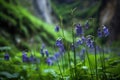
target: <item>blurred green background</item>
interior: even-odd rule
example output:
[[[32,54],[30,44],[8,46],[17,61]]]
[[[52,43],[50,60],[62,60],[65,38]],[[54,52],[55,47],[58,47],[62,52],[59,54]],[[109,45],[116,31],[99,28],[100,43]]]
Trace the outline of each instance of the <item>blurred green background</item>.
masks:
[[[88,32],[88,34],[92,34],[92,32],[98,30],[96,29],[102,26],[102,25],[106,25],[110,28],[111,34],[108,40],[107,39],[108,43],[109,43],[116,46],[119,46],[120,42],[119,44],[120,37],[119,24],[118,19],[119,21],[119,17],[120,16],[116,17],[119,13],[119,11],[117,11],[118,6],[119,8],[119,3],[117,3],[117,0],[115,1],[109,0],[111,1],[103,0],[56,0],[22,0],[18,1],[14,0],[1,0],[0,3],[0,47],[2,47],[7,46],[13,48],[11,49],[15,51],[20,50],[29,50],[36,47],[36,48],[40,47],[41,43],[44,43],[50,46],[52,44],[54,44],[55,39],[59,36],[55,34],[54,29],[55,25],[60,25],[61,21],[63,25],[65,30],[68,34],[66,37],[69,37],[70,32],[72,24],[73,23],[79,23],[83,25],[84,25],[87,20],[90,21],[92,27]],[[72,15],[72,10],[73,10],[75,9],[74,13]],[[94,22],[92,21],[94,18]],[[62,17],[62,22],[61,20]]]

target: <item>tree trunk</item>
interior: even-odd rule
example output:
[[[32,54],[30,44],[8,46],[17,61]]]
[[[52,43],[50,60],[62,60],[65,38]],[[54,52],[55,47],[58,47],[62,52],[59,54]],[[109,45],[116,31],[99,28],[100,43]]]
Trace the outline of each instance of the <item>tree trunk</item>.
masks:
[[[120,0],[102,0],[102,2],[100,14],[100,25],[108,25],[110,29],[111,34],[110,32],[110,38],[112,41],[116,41],[120,40]]]

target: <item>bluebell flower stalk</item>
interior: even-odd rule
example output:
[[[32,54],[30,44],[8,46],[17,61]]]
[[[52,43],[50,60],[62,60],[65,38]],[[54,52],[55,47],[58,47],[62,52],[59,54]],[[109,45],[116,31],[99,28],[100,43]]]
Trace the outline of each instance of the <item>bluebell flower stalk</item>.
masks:
[[[58,38],[56,41],[56,45],[57,47],[61,47],[63,45],[62,40],[62,38]]]
[[[94,42],[91,37],[88,37],[86,40],[86,45],[90,48],[94,48]]]
[[[106,38],[109,34],[109,31],[107,27],[103,25],[103,33]]]
[[[49,53],[47,49],[45,51],[46,57],[49,57]]]
[[[101,30],[99,28],[97,32],[98,36],[99,37],[101,37],[99,38],[103,37],[103,34]]]
[[[76,24],[75,28],[76,34],[77,36],[82,35],[83,31],[82,26],[80,24]]]
[[[28,62],[29,60],[28,56],[27,56],[26,52],[22,52],[22,61],[24,62]]]
[[[53,61],[48,57],[46,60],[46,62],[49,66],[53,65]]]
[[[103,24],[103,28],[101,30],[99,27],[97,34],[99,35],[97,36],[101,38],[102,37],[107,37],[110,33],[109,34],[109,29],[105,26]]]
[[[58,52],[57,52],[53,55],[58,59],[60,57],[60,53]]]
[[[82,45],[83,44],[83,40],[80,38],[76,41],[76,45]]]

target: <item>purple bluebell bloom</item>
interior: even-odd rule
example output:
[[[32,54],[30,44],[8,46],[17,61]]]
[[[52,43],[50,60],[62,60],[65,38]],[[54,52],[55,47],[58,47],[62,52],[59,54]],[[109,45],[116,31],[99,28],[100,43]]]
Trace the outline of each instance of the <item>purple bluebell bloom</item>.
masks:
[[[49,58],[47,58],[46,62],[49,66],[53,65],[53,61]]]
[[[59,37],[56,41],[56,45],[57,47],[61,47],[63,45],[61,37],[60,39]]]
[[[83,33],[82,26],[79,24],[78,23],[75,27],[76,35],[78,36],[82,34]]]
[[[103,33],[106,38],[109,34],[109,31],[107,27],[105,26],[103,26]]]
[[[94,41],[89,37],[88,39],[87,37],[86,44],[89,48],[94,48]]]
[[[58,52],[53,55],[57,58],[61,57],[60,56],[60,53]]]
[[[59,26],[56,26],[55,29],[56,32],[59,32],[59,28],[60,30]]]
[[[28,62],[29,61],[29,57],[28,59],[26,52],[23,52],[22,55],[22,61],[24,62]]]
[[[4,58],[4,60],[9,60],[9,56],[10,57],[8,53],[5,53]]]
[[[99,28],[97,32],[98,36],[99,37],[101,37],[99,38],[103,37],[103,36],[102,32]]]
[[[82,43],[84,42],[80,39],[78,39],[76,43],[78,45],[84,44]]]
[[[45,51],[46,56],[49,57],[49,53],[47,49]]]
[[[35,63],[36,61],[36,59],[32,54],[29,59],[29,60],[31,63]]]
[[[59,51],[62,55],[65,51],[64,45],[62,45],[59,47]]]
[[[56,61],[58,59],[54,56],[50,56],[52,57],[48,57],[53,61]]]
[[[56,45],[59,49],[60,54],[63,54],[65,51],[65,49],[61,38],[58,38],[56,41]]]
[[[83,35],[81,38],[84,43],[86,39]]]
[[[89,23],[90,22],[86,21],[85,26],[86,30],[87,29],[89,28]]]

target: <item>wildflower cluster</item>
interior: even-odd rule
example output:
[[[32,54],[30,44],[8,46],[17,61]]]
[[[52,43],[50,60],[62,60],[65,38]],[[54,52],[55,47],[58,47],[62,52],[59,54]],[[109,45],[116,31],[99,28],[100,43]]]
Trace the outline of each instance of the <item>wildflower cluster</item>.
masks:
[[[52,64],[56,61],[58,61],[59,57],[64,55],[65,50],[64,45],[62,41],[62,38],[58,38],[56,41],[55,45],[58,49],[58,52],[54,52],[56,53],[52,56],[50,57],[48,57],[46,61],[48,65],[54,65]]]
[[[30,57],[28,57],[26,52],[23,51],[22,54],[22,61],[26,63],[30,62],[31,63],[37,63],[37,58],[31,54]]]
[[[42,55],[43,58],[46,54],[46,57],[49,57],[49,53],[45,46],[45,44],[42,44],[42,46],[40,50],[40,54]]]
[[[98,37],[102,38],[100,37],[106,37],[110,34],[108,28],[107,27],[103,25],[103,28],[102,29],[98,29]]]
[[[83,30],[85,26],[85,29],[88,29],[89,27],[90,26],[88,20],[84,26],[83,28],[80,24],[76,24],[75,27],[75,34],[77,35],[77,39],[75,43],[74,44],[75,47],[79,47],[77,46],[84,44],[88,47],[90,48],[94,48],[94,36],[90,35],[85,36],[85,33],[83,33],[84,31]],[[98,29],[98,37],[107,37],[109,35],[109,31],[107,27],[103,25],[103,28],[102,29]]]

